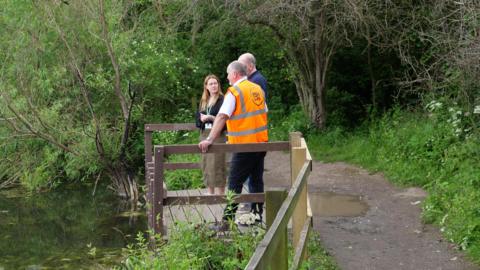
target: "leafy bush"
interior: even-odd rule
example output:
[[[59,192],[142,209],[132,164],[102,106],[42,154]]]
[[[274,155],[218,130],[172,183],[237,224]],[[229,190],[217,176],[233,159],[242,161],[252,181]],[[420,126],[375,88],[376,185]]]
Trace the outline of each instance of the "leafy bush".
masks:
[[[274,114],[269,121],[269,136],[270,141],[279,140],[289,140],[289,132],[299,131],[305,136],[307,136],[315,130],[312,124],[308,119],[300,105],[292,106],[289,114],[285,115],[284,112],[269,112],[269,120],[270,118],[270,114]]]

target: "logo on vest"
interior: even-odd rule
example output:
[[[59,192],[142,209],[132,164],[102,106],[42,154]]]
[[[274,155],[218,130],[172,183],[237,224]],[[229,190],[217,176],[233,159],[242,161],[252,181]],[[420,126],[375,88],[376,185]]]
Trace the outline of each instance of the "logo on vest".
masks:
[[[263,102],[263,98],[261,94],[259,92],[255,91],[251,91],[251,94],[253,102],[255,105],[260,106]]]

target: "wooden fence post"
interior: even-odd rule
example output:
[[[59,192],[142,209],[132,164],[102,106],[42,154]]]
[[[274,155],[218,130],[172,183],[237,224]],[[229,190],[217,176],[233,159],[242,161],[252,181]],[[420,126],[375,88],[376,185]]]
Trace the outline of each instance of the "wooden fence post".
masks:
[[[298,245],[302,230],[303,230],[304,224],[307,217],[307,185],[305,185],[301,192],[299,200],[292,215],[292,231],[293,241],[292,246],[295,247]],[[291,154],[291,176],[292,186],[295,181],[298,175],[306,160],[306,148],[301,146],[301,132],[290,132]]]
[[[164,192],[163,188],[164,170],[164,146],[155,146],[154,151],[154,173],[152,199],[152,206],[153,230],[155,234],[165,234],[163,223],[163,202]]]
[[[150,165],[153,159],[152,148],[152,131],[149,125],[145,125],[144,130],[144,151],[145,157],[144,155],[145,171],[145,184],[147,188],[146,201],[148,228],[153,230],[154,226],[154,221],[153,208],[152,210],[153,204],[153,183],[154,179],[153,178],[154,168],[150,168]]]
[[[146,124],[144,128],[144,140],[145,166],[147,166],[146,162],[151,162],[153,157],[152,150],[152,143],[153,131],[150,125]]]
[[[269,229],[273,222],[287,195],[287,190],[279,188],[270,189],[265,192],[266,216],[266,220],[267,230]],[[282,230],[281,235],[279,240],[279,244],[273,256],[276,260],[271,261],[271,263],[268,267],[271,269],[280,270],[288,270],[288,234],[286,226],[283,228],[279,228],[279,230]]]

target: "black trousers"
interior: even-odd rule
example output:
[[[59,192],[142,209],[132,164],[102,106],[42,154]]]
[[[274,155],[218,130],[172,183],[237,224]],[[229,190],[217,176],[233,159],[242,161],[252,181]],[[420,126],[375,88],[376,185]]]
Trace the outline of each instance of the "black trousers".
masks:
[[[266,152],[248,152],[244,153],[233,153],[231,163],[228,187],[228,190],[232,191],[237,194],[241,193],[244,182],[250,177],[249,192],[252,193],[260,193],[264,192],[263,171],[264,173],[264,159],[266,155]],[[229,203],[225,209],[223,219],[226,220],[233,220],[238,207],[238,203]],[[263,212],[263,203],[252,203],[252,212],[261,216]]]

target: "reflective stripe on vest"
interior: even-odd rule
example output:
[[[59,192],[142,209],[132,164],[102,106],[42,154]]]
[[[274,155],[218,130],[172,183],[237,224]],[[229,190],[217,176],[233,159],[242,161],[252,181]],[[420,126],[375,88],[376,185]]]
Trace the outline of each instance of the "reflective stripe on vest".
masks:
[[[241,104],[241,109],[242,113],[245,113],[246,111],[245,104],[245,100],[242,92],[240,88],[236,85],[232,86],[236,89],[239,94],[239,96]]]
[[[226,136],[243,136],[257,133],[261,131],[267,130],[268,128],[268,126],[266,125],[258,128],[247,130],[236,132],[227,132]]]
[[[259,115],[263,113],[267,113],[266,109],[261,109],[256,111],[245,113],[244,113],[230,117],[231,121],[232,120],[240,119],[252,116]]]

